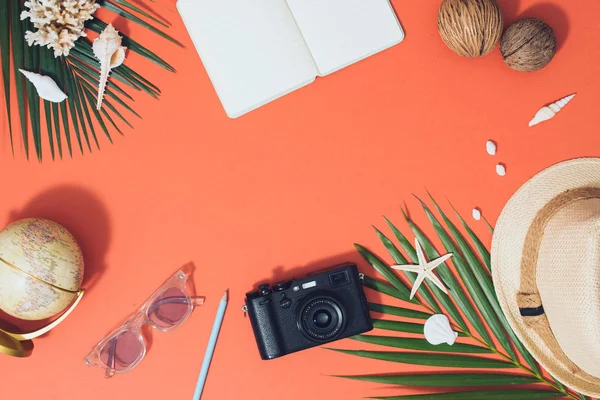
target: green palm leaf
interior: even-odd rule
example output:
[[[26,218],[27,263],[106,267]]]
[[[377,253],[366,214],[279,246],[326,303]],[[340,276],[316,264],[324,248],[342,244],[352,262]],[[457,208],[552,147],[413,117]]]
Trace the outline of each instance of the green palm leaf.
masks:
[[[376,256],[367,249],[360,245],[356,244],[355,245],[356,248],[363,257],[382,275],[394,286],[403,297],[404,300],[409,301],[410,291],[407,287],[405,283],[384,263]],[[412,300],[412,302],[416,302],[416,300]]]
[[[338,376],[338,377],[356,380],[378,383],[408,386],[429,387],[469,387],[531,384],[538,383],[537,379],[532,377],[523,375],[505,374],[493,373],[495,374],[469,373],[466,374],[458,373],[452,374],[436,374],[434,379],[429,375],[424,374],[416,375],[372,375],[350,376]]]
[[[371,397],[372,399],[399,400],[479,400],[483,399],[488,400],[523,400],[546,399],[565,397],[560,393],[545,390],[523,389],[515,389],[513,390],[490,390],[466,392],[441,393],[417,395],[396,396],[388,397]]]
[[[385,294],[389,296],[394,297],[401,300],[406,300],[406,295],[400,292],[394,287],[388,284],[376,279],[372,278],[368,276],[364,276],[363,281],[364,285],[369,288]]]
[[[113,81],[118,81],[137,91],[142,91],[157,99],[161,90],[149,80],[127,65],[121,65],[111,71],[111,79],[106,87],[102,110],[95,110],[95,104],[100,66],[92,51],[92,44],[85,36],[79,39],[68,57],[55,58],[51,50],[37,46],[29,47],[24,38],[25,31],[33,30],[29,18],[21,22],[22,0],[3,0],[0,5],[0,51],[4,94],[8,118],[9,135],[13,152],[16,145],[13,135],[15,124],[11,114],[12,106],[10,96],[11,78],[15,85],[17,94],[16,107],[21,128],[21,140],[25,155],[29,159],[30,141],[40,162],[43,158],[42,131],[46,135],[52,160],[57,154],[62,159],[64,146],[71,157],[73,136],[81,153],[91,152],[94,147],[101,148],[96,132],[98,125],[103,131],[110,142],[112,129],[122,134],[115,120],[120,120],[128,126],[133,126],[121,110],[125,109],[141,119],[131,106],[132,96]],[[181,43],[154,25],[164,28],[170,27],[163,19],[148,12],[127,0],[98,0],[101,6],[119,17],[135,23],[181,47]],[[67,95],[67,99],[59,104],[41,101],[34,87],[17,71],[22,68],[50,76]],[[124,46],[167,71],[174,72],[174,68],[159,56],[127,35],[122,35]],[[95,17],[86,23],[86,29],[100,33],[108,24]],[[11,77],[11,60],[15,74]]]
[[[444,308],[448,314],[464,332],[470,332],[462,316],[454,304],[449,297],[449,296],[444,293],[435,285],[431,285],[429,288],[438,301]],[[414,264],[418,262],[416,251],[405,236],[386,218],[388,225]],[[425,284],[429,284],[426,281]]]
[[[411,333],[419,334],[423,334],[424,330],[424,324],[408,322],[387,320],[385,319],[374,319],[372,320],[374,328],[398,332]],[[463,333],[459,333],[459,337],[464,337],[467,336]]]
[[[125,0],[110,0],[111,2],[122,6],[130,9],[147,18],[152,20],[154,22],[165,27],[169,27],[169,24],[165,22],[146,12],[140,8],[131,3],[130,3]]]
[[[446,263],[436,269],[442,279],[449,289],[449,294],[457,304],[468,320],[485,342],[490,343],[491,340],[484,325],[475,311],[469,299],[456,279]],[[438,258],[440,255],[425,234],[404,214],[407,222],[423,248],[425,255],[431,259]]]
[[[15,80],[17,96],[17,103],[19,111],[23,145],[27,159],[29,156],[29,149],[27,131],[27,116],[25,108],[25,88],[23,75],[18,71],[24,67],[24,54],[27,50],[27,45],[24,38],[20,17],[21,5],[19,0],[12,0],[11,5],[11,31],[13,55],[13,67],[15,74]],[[5,85],[4,90],[8,91],[10,86]]]
[[[459,251],[455,246],[450,237],[433,215],[425,203],[421,202],[423,208],[427,216],[441,240],[447,251],[454,254],[452,260],[470,295],[489,327],[501,344],[509,356],[514,359],[516,356],[498,320],[498,315],[490,304],[489,297],[485,297],[491,293],[483,291],[480,283],[482,282],[475,279],[475,275],[485,275],[482,280],[488,279],[491,286],[491,279],[486,275],[481,273],[481,269],[473,266],[469,269]],[[463,253],[467,253],[470,249],[462,239],[456,230],[452,231]],[[445,217],[446,223],[450,222]],[[474,275],[473,268],[477,271]],[[499,314],[503,315],[501,309]],[[490,291],[493,293],[493,286]],[[492,345],[490,341],[487,342]]]
[[[403,308],[391,306],[372,303],[368,303],[369,309],[374,312],[385,314],[392,315],[409,318],[427,320],[432,314],[424,313],[419,311]]]
[[[3,88],[10,88],[10,37],[11,17],[9,1],[3,0],[0,5],[0,53],[2,58],[1,66],[3,74]],[[5,89],[5,105],[8,117],[11,115],[10,98],[10,91]],[[9,133],[11,146],[14,156],[14,151],[12,131],[12,122],[10,116],[8,119]]]
[[[445,223],[459,247],[466,260],[472,274],[466,272],[460,276],[468,277],[474,289],[471,293],[476,303],[480,305],[480,310],[496,336],[506,351],[513,358],[517,358],[503,332],[503,328],[507,332],[512,342],[517,348],[535,373],[539,374],[539,369],[536,362],[530,354],[524,347],[514,333],[508,323],[503,313],[495,293],[492,281],[490,277],[482,267],[481,263],[467,243],[464,237],[431,196],[430,197],[438,212],[442,217]],[[484,293],[486,300],[482,299],[481,293],[477,290],[477,286],[472,280],[472,275],[475,277],[479,286]],[[429,220],[433,217],[423,202],[422,204],[428,214]],[[459,257],[458,261],[464,269],[465,260]],[[495,317],[490,314],[494,313]],[[488,308],[493,308],[493,311]]]
[[[416,365],[421,365],[438,367],[491,369],[502,368],[500,369],[513,368],[512,364],[501,360],[470,356],[447,354],[423,353],[390,352],[355,350],[329,349],[337,352],[368,358],[386,361]]]
[[[177,45],[181,47],[185,47],[181,43],[165,33],[131,13],[119,7],[108,1],[102,1],[101,3],[102,7],[128,19],[144,27],[168,40]]]
[[[85,100],[83,91],[81,86],[78,81],[76,84],[75,82],[77,96],[80,104],[80,108],[84,111],[86,120],[97,149],[100,149],[100,145],[95,132],[94,125],[91,118],[89,110],[87,106],[87,102]],[[83,125],[83,119],[82,122]]]
[[[466,353],[471,354],[480,354],[493,353],[489,348],[460,343],[456,343],[452,346],[444,343],[436,346],[430,344],[424,339],[369,335],[359,335],[352,337],[352,339],[366,343],[374,344],[384,346],[412,350],[436,352]]]
[[[409,333],[422,334],[424,329],[424,324],[413,323],[411,322],[394,321],[382,319],[374,319],[372,320],[374,328],[400,332]]]
[[[41,139],[39,96],[32,83],[27,80],[25,86],[27,95],[27,99],[34,146],[38,160],[41,160],[42,156]],[[28,71],[32,71],[37,72],[39,63],[39,47],[29,47],[25,48],[23,53],[24,69]],[[22,35],[25,35],[26,30],[32,29],[32,24],[28,21],[23,21],[22,28]]]
[[[346,378],[391,384],[428,386],[498,386],[498,388],[483,391],[385,397],[392,399],[516,399],[556,398],[587,399],[582,395],[571,392],[560,383],[547,378],[540,370],[537,364],[515,335],[502,312],[491,281],[489,251],[462,217],[456,212],[458,218],[470,239],[470,243],[432,197],[434,208],[441,217],[442,224],[425,203],[420,202],[431,229],[446,251],[454,254],[453,261],[454,269],[447,265],[438,267],[438,274],[449,289],[448,296],[431,284],[429,289],[434,301],[420,291],[417,302],[398,306],[370,303],[369,308],[372,312],[414,320],[410,322],[374,318],[373,323],[375,328],[382,331],[416,334],[423,333],[423,325],[421,321],[440,311],[454,320],[453,328],[459,335],[468,337],[473,343],[456,343],[452,346],[432,346],[421,337],[410,338],[381,335],[362,335],[351,338],[368,344],[404,349],[399,351],[334,350],[345,354],[367,358],[409,364],[459,369],[464,368],[482,369],[497,368],[517,370],[521,374],[483,374],[478,372],[470,374],[442,374],[441,380],[436,380],[439,374],[414,376],[406,375],[371,375]],[[406,292],[408,288],[383,260],[360,245],[354,245],[377,271],[381,273],[391,285],[365,276],[364,283],[366,287],[400,299],[400,303],[407,301]],[[403,255],[393,241],[376,228],[376,234],[395,263],[405,263],[407,258],[416,263],[415,249],[404,235],[391,221],[385,220],[407,257]],[[427,257],[436,258],[440,254],[421,228],[402,210],[411,232],[417,237]],[[541,384],[543,389],[514,389],[509,386],[521,384]],[[491,354],[488,358],[469,355],[478,352]],[[469,322],[469,328],[462,318],[456,304]],[[471,325],[479,336],[474,336],[470,331]],[[402,290],[397,288],[398,281],[402,282]],[[477,255],[471,245],[477,250]]]
[[[481,240],[477,236],[474,232],[466,222],[457,210],[451,205],[457,217],[458,217],[464,228],[467,232],[471,240],[475,246],[480,256],[488,270],[491,272],[491,260],[490,253]],[[440,210],[439,206],[434,202],[438,210]],[[430,196],[433,202],[433,197]]]

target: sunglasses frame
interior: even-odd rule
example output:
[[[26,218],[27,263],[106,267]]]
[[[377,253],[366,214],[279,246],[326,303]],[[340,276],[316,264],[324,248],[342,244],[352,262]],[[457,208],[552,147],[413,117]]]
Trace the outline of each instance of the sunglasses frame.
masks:
[[[138,310],[130,315],[126,320],[99,342],[85,358],[84,363],[89,366],[94,366],[102,368],[106,370],[106,378],[110,378],[116,374],[124,374],[134,368],[144,359],[147,349],[147,345],[146,340],[142,332],[142,327],[147,324],[154,328],[163,332],[168,332],[174,330],[185,322],[191,314],[195,306],[204,304],[204,298],[191,296],[187,288],[187,282],[188,276],[181,270],[179,270],[150,296]],[[180,289],[187,299],[188,309],[182,318],[175,325],[168,327],[163,327],[155,324],[149,316],[149,312],[151,307],[162,294],[173,288]],[[121,370],[117,370],[105,364],[100,357],[103,349],[109,342],[125,332],[131,332],[136,335],[142,346],[141,354],[130,364],[125,368]]]

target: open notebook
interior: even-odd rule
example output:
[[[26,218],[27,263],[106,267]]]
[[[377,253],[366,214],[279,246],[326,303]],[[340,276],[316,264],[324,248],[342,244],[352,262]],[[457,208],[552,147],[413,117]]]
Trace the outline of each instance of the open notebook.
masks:
[[[388,0],[178,0],[177,6],[188,31],[228,116],[235,118],[314,81],[317,76],[324,76],[398,43],[405,37],[402,29]]]

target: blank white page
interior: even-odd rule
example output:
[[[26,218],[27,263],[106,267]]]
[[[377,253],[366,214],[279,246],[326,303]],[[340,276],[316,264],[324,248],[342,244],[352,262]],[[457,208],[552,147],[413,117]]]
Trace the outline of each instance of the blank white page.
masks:
[[[321,75],[326,75],[396,44],[404,40],[404,34],[397,18],[388,0],[286,0],[316,63]]]
[[[179,0],[176,5],[228,117],[235,118],[313,81],[318,74],[317,69],[287,5],[285,0]]]

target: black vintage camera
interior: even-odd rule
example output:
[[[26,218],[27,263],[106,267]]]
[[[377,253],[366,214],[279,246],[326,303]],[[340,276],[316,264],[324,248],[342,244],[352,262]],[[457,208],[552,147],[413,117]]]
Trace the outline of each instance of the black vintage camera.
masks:
[[[259,286],[259,290],[247,293],[245,310],[247,310],[262,359],[268,360],[337,340],[369,331],[373,328],[366,300],[356,265],[352,264],[343,264],[305,278],[275,284],[271,287],[267,284]]]

